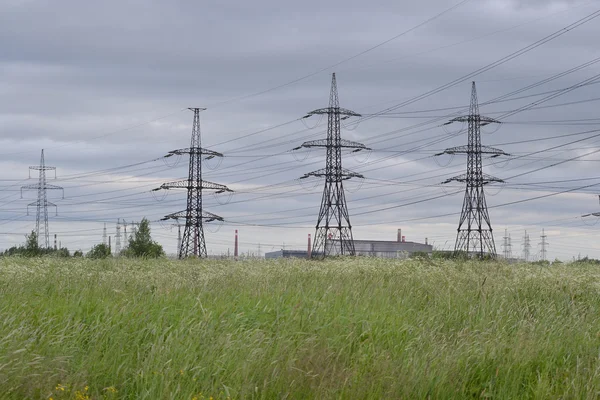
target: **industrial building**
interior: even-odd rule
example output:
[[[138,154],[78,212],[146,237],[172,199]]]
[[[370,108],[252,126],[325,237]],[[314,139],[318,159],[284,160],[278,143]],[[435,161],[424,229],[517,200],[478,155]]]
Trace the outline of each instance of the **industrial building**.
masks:
[[[401,229],[398,229],[398,233],[396,241],[369,240],[354,240],[354,244],[356,255],[360,256],[386,258],[395,258],[404,259],[410,257],[410,255],[416,252],[431,254],[433,250],[433,246],[428,244],[426,238],[425,244],[414,242],[407,242],[402,234]],[[265,258],[269,259],[282,258],[307,258],[309,253],[305,250],[281,250],[272,252],[265,253]]]

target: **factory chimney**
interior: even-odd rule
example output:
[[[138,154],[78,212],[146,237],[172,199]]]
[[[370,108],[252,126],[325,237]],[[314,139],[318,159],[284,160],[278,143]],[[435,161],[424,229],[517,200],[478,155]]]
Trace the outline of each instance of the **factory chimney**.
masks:
[[[235,235],[234,252],[234,257],[237,261],[238,255],[238,230],[235,230]]]
[[[401,242],[402,240],[402,230],[400,229],[398,229],[397,236],[397,242]]]

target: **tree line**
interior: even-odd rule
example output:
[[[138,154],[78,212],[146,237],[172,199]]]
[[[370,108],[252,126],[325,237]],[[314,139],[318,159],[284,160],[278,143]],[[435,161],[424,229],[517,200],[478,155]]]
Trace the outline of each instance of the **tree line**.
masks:
[[[166,256],[162,246],[152,239],[149,221],[144,217],[139,224],[138,230],[131,234],[126,247],[117,255],[127,257],[141,257],[156,258]],[[14,246],[1,253],[4,256],[36,257],[46,256],[65,257],[84,257],[82,250],[75,250],[72,255],[69,250],[65,247],[59,249],[40,247],[38,241],[38,236],[34,230],[27,236],[25,243],[19,246]],[[112,257],[112,250],[109,245],[102,243],[94,246],[85,256],[92,259],[100,259]]]

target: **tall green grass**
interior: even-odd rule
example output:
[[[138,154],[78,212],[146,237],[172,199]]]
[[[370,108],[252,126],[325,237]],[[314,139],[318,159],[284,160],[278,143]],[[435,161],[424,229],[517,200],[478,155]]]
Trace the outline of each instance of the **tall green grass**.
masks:
[[[493,263],[343,259],[321,262],[280,260],[273,262],[88,260],[32,259],[0,259],[0,399],[120,399],[241,399],[306,399],[519,398],[599,398],[600,390],[600,267],[569,265],[546,267]]]

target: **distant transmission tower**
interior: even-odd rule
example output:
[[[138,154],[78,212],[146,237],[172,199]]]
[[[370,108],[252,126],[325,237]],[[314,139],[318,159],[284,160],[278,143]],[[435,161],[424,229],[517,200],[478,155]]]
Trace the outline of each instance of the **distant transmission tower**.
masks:
[[[27,214],[29,214],[29,206],[37,206],[36,221],[36,233],[40,247],[46,248],[50,247],[48,220],[48,206],[55,207],[57,216],[57,206],[47,200],[47,190],[62,190],[64,199],[64,189],[59,186],[47,184],[46,179],[46,171],[51,170],[55,171],[55,180],[56,178],[56,167],[45,166],[44,151],[42,148],[41,154],[40,165],[38,166],[29,166],[30,173],[29,177],[31,178],[31,170],[35,170],[39,171],[39,180],[37,184],[27,185],[21,187],[21,197],[23,189],[37,190],[38,194],[36,202],[28,204],[28,210]]]
[[[545,235],[544,229],[542,229],[541,242],[539,243],[541,246],[540,257],[542,261],[546,261],[547,257],[547,248],[548,242],[546,241],[547,235]]]
[[[107,232],[106,223],[104,223],[103,234],[103,243],[106,247],[107,243]]]
[[[503,255],[504,259],[508,260],[508,259],[512,258],[512,247],[510,235],[508,233],[506,228],[505,230],[505,236],[502,238],[504,239],[503,246]]]
[[[529,261],[531,245],[530,242],[530,238],[526,231],[525,231],[523,247],[523,257],[526,262],[528,262]]]
[[[343,181],[355,177],[364,179],[363,175],[342,168],[342,149],[371,150],[362,144],[341,139],[341,120],[351,117],[361,117],[358,113],[340,107],[339,102],[335,72],[332,77],[329,107],[315,110],[308,113],[304,118],[316,115],[328,115],[327,139],[304,142],[301,146],[294,149],[320,147],[326,148],[326,168],[305,174],[300,179],[311,177],[325,177],[325,183],[319,215],[317,220],[316,231],[312,253],[312,257],[324,257],[330,255],[355,255],[355,251],[350,221],[343,185]]]
[[[116,226],[115,246],[115,254],[118,256],[120,254],[121,250],[121,228],[120,219],[118,219]]]
[[[183,237],[178,250],[178,258],[182,259],[191,255],[203,258],[207,257],[206,246],[203,227],[203,222],[223,221],[222,217],[203,210],[202,190],[214,190],[218,193],[233,192],[227,186],[202,180],[202,158],[209,159],[216,157],[223,157],[223,154],[202,148],[201,143],[200,120],[199,113],[204,108],[190,108],[194,113],[194,120],[190,147],[169,152],[167,156],[189,154],[189,174],[187,180],[165,183],[155,190],[178,188],[187,189],[187,206],[186,210],[170,214],[164,217],[163,220],[172,219],[185,219],[185,227]]]
[[[468,255],[472,255],[482,258],[486,255],[496,258],[496,249],[490,219],[484,193],[484,185],[494,182],[504,182],[500,179],[483,173],[482,168],[482,155],[486,154],[495,157],[508,154],[499,149],[481,145],[481,127],[489,124],[501,122],[494,119],[480,115],[475,82],[473,82],[469,115],[452,119],[446,125],[456,122],[468,122],[468,145],[450,148],[436,155],[447,154],[467,154],[467,170],[466,174],[451,178],[442,183],[446,184],[453,181],[466,183],[466,188],[462,210],[457,231],[457,237],[455,245],[455,251],[463,251]]]

